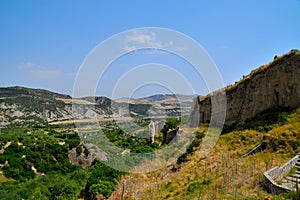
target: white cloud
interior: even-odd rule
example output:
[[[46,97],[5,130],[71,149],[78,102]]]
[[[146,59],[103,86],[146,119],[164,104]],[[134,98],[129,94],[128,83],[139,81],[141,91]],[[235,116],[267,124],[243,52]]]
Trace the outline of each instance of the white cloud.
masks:
[[[143,47],[146,46],[150,48],[158,49],[173,48],[177,50],[181,50],[184,48],[181,48],[174,46],[174,42],[171,40],[166,39],[166,41],[162,41],[158,39],[157,38],[155,33],[150,31],[142,30],[144,31],[136,30],[132,32],[132,34],[126,37],[126,44],[123,49],[127,51],[131,51],[135,50],[140,46],[142,45]],[[168,52],[154,51],[150,53],[165,54]]]
[[[162,43],[163,42],[157,40],[155,36],[155,33],[151,32],[144,32],[134,31],[134,33],[126,38],[126,41],[130,43],[134,43],[147,45],[147,46],[155,48],[162,48],[166,45]]]
[[[136,31],[134,31],[134,34],[127,37],[127,41],[130,42],[135,42],[144,44],[148,44],[149,42],[154,40],[155,38],[155,34],[151,33],[149,34],[143,33],[139,33]]]
[[[126,51],[131,52],[129,51],[133,51],[137,49],[135,46],[130,46],[126,45],[123,49]]]
[[[186,47],[176,45],[176,42],[173,41],[168,38],[157,38],[155,32],[144,30],[134,30],[131,34],[126,37],[125,42],[126,44],[123,49],[128,52],[136,50],[140,48],[141,47],[146,47],[153,48],[153,50],[145,51],[143,52],[146,54],[168,54],[168,52],[166,51],[162,51],[160,50],[159,49],[172,49],[176,51],[186,51]],[[158,49],[158,50],[154,50],[157,49]]]

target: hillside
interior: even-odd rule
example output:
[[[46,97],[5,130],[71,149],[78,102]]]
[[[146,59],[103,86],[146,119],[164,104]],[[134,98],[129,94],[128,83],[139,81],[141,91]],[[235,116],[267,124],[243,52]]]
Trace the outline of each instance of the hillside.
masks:
[[[185,162],[177,165],[177,169],[174,170],[173,166],[154,172],[141,174],[127,174],[120,180],[118,190],[112,195],[111,200],[121,196],[124,186],[124,199],[196,199],[263,199],[270,195],[264,189],[264,184],[263,173],[273,167],[282,165],[300,151],[300,107],[287,116],[268,127],[269,132],[261,127],[238,131],[233,131],[220,137],[218,143],[210,154],[205,158],[199,160],[199,146],[194,153],[189,153]],[[243,155],[262,142],[267,143],[267,149],[254,155],[242,158]],[[277,196],[271,195],[276,199],[290,199],[292,194],[282,194]],[[198,131],[205,132],[208,127],[200,126]]]
[[[67,95],[59,94],[44,90],[19,87],[0,88],[0,199],[53,199],[58,197],[62,199],[102,199],[110,197],[112,199],[261,199],[271,196],[275,199],[291,199],[297,197],[294,193],[275,195],[268,194],[264,188],[264,172],[287,161],[300,151],[300,52],[295,49],[283,56],[275,57],[273,61],[254,70],[233,85],[194,100],[187,126],[183,125],[187,119],[181,121],[179,130],[176,119],[168,119],[162,130],[154,134],[154,143],[149,142],[147,127],[149,123],[149,116],[163,116],[174,117],[180,114],[188,114],[192,96],[176,95],[158,95],[137,99],[121,99],[113,100],[106,97],[86,97],[75,99]],[[227,109],[224,131],[214,148],[203,158],[200,145],[213,135],[208,130],[211,114],[213,98],[217,98],[220,93],[226,93]],[[168,130],[176,140],[187,139],[191,142],[190,146],[182,148],[180,157],[165,168],[147,173],[123,173],[110,168],[94,159],[101,154],[106,162],[116,164],[120,167],[133,165],[142,171],[151,171],[156,163],[165,161],[159,158],[160,150],[166,151],[167,157],[177,153],[168,147]],[[98,130],[73,130],[62,125],[66,123],[74,123],[73,117],[89,125],[89,120],[96,114],[102,120],[106,120],[100,127],[103,133]],[[123,120],[133,116],[143,128],[134,132],[130,125],[122,129],[111,120],[116,116]],[[139,157],[132,156],[128,153],[150,153],[153,163],[149,164]],[[259,144],[264,144],[265,148],[256,154],[245,157],[243,156]],[[114,151],[103,154],[99,153],[96,144]],[[120,149],[102,142],[107,139]],[[189,127],[192,123],[197,125],[195,130]],[[129,113],[123,108],[129,106]],[[82,134],[87,137],[86,141],[82,138]],[[77,105],[75,111],[71,104]],[[45,126],[33,126],[41,123]],[[118,156],[125,159],[117,160]]]
[[[21,87],[10,87],[8,88],[0,88],[0,125],[4,125],[13,123],[18,124],[29,123],[44,123],[48,121],[67,118],[70,118],[69,108],[64,102],[58,99],[71,99],[71,96],[59,94],[39,89],[33,89]]]
[[[300,106],[300,84],[299,80],[300,74],[300,52],[297,50],[293,50],[282,56],[276,56],[273,61],[254,70],[248,75],[243,77],[241,80],[232,85],[203,97],[199,98],[199,101],[195,101],[196,104],[199,104],[198,109],[193,110],[190,119],[190,123],[207,123],[211,120],[212,99],[217,98],[220,93],[225,92],[227,104],[226,108],[225,131],[232,130],[235,128],[245,125],[247,126],[247,122],[259,115],[263,115],[263,112],[267,110],[273,110],[275,115],[279,113],[279,112],[292,110]],[[265,119],[255,125],[263,125],[267,119]],[[193,119],[200,119],[200,122],[192,122]],[[271,116],[265,116],[268,118]]]
[[[299,83],[300,71],[300,52],[295,49],[283,56],[277,57],[270,63],[254,70],[248,75],[233,85],[199,98],[194,102],[193,109],[188,124],[195,123],[194,119],[200,119],[198,132],[206,134],[211,115],[211,99],[217,97],[219,93],[225,92],[227,101],[227,110],[225,122],[225,131],[212,151],[204,158],[200,157],[200,147],[192,147],[195,151],[187,149],[187,154],[172,165],[164,169],[150,173],[138,174],[129,174],[123,177],[119,184],[119,188],[113,195],[111,199],[124,195],[125,199],[246,199],[263,199],[269,195],[264,188],[263,173],[272,168],[283,164],[300,151],[300,87]],[[266,149],[254,155],[242,158],[242,156],[261,143],[266,143]],[[275,197],[279,199],[287,199],[289,194],[282,194]]]
[[[121,117],[136,117],[161,116],[167,115],[169,116],[188,115],[191,107],[193,96],[189,96],[179,95],[178,97],[170,95],[160,95],[160,98],[151,97],[147,97],[139,99],[128,99],[112,100],[106,97],[93,97],[73,98],[68,95],[60,94],[40,89],[35,89],[20,87],[10,87],[6,88],[0,88],[0,126],[11,124],[22,125],[55,123],[53,124],[68,123],[73,123],[72,119],[76,119],[82,121],[91,119],[96,115],[100,120],[112,118],[113,112]],[[78,106],[73,110],[72,103]],[[129,113],[127,113],[126,109],[129,105]]]

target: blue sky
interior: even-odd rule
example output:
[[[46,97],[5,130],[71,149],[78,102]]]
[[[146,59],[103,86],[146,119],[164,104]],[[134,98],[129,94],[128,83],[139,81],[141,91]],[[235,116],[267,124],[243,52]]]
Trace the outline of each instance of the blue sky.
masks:
[[[87,1],[47,0],[36,1],[30,0],[24,1],[0,0],[0,47],[1,87],[17,85],[36,88],[42,88],[57,92],[71,94],[76,76],[80,66],[88,54],[100,43],[113,35],[126,30],[143,27],[159,27],[171,29],[181,32],[192,38],[204,47],[218,67],[225,85],[232,84],[255,68],[271,61],[275,55],[280,55],[292,49],[300,49],[300,0],[243,0],[234,0],[218,1],[214,0],[174,1],[167,0],[163,1],[112,1]],[[149,61],[140,55],[134,59],[130,57],[119,62],[111,69],[113,74],[121,71],[120,67],[128,65],[133,67],[142,61]],[[154,55],[150,60],[157,59],[165,60],[169,64],[178,67],[185,64],[171,56]],[[106,82],[100,84],[102,89],[97,91],[97,95],[111,96],[111,78],[107,78]],[[137,92],[134,96],[140,96],[168,92],[163,89],[144,88],[145,92]],[[199,80],[199,88],[196,92],[204,95],[208,90],[203,89],[203,81]],[[189,80],[197,86],[197,79],[193,77],[191,70]]]

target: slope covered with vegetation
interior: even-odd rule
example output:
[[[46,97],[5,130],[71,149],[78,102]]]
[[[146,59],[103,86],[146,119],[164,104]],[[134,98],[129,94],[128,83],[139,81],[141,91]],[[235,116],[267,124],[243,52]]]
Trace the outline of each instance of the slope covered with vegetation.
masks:
[[[109,197],[116,187],[116,180],[120,177],[122,173],[112,169],[95,160],[90,168],[84,168],[72,164],[69,159],[69,153],[71,149],[75,148],[79,149],[80,139],[77,133],[69,132],[60,132],[47,128],[19,127],[10,127],[1,129],[0,138],[0,199],[76,199],[80,197],[88,198],[94,198],[101,193],[105,197]]]
[[[199,159],[199,146],[195,152],[188,154],[185,162],[183,162],[178,166],[179,170],[171,170],[172,166],[164,170],[143,174],[129,174],[124,176],[120,183],[125,189],[125,199],[227,199],[263,199],[267,196],[271,196],[264,190],[263,172],[277,166],[281,165],[293,157],[296,153],[300,152],[300,108],[290,113],[280,112],[275,123],[249,129],[237,130],[221,136],[217,144],[211,153],[204,159]],[[250,150],[262,142],[267,143],[267,148],[263,151],[253,155],[243,158],[241,157]],[[272,196],[276,199],[284,199],[291,198],[292,194],[280,194],[282,195]],[[115,193],[115,196],[120,195],[121,187]],[[207,129],[203,126],[198,128],[201,131]]]

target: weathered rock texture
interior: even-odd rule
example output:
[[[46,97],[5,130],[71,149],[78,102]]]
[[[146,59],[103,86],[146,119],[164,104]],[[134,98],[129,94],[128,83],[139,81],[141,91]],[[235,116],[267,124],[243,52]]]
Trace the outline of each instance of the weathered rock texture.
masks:
[[[247,120],[251,119],[258,114],[266,110],[281,107],[292,109],[296,108],[300,106],[300,52],[296,50],[293,50],[283,56],[277,57],[270,63],[254,70],[247,76],[243,77],[243,79],[233,85],[212,93],[204,97],[199,98],[193,103],[199,105],[194,105],[189,122],[190,125],[194,123],[196,118],[200,122],[197,124],[205,123],[209,123],[211,119],[212,100],[221,93],[226,93],[226,98],[227,102],[226,107],[226,116],[224,125],[230,127],[242,124]]]

